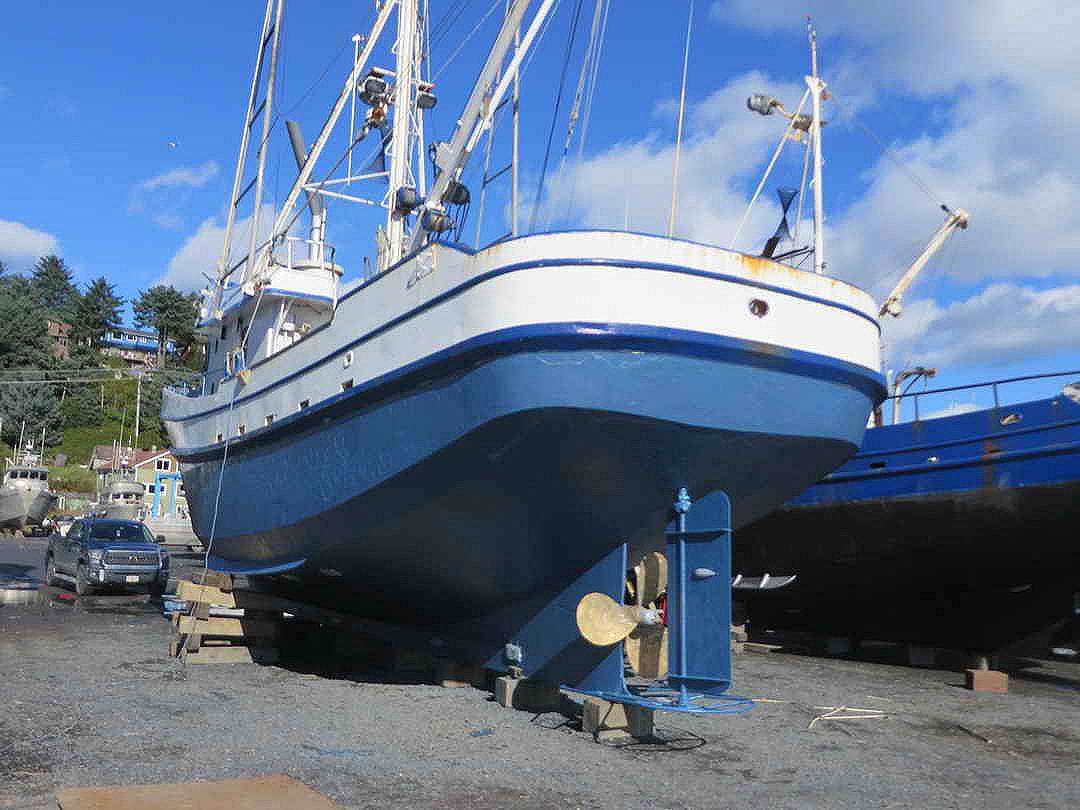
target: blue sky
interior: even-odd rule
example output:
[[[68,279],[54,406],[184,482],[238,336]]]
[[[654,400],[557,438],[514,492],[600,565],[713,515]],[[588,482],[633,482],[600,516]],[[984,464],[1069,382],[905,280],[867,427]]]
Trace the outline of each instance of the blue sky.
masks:
[[[779,133],[778,120],[755,117],[742,106],[746,94],[761,89],[797,104],[807,63],[804,14],[813,12],[821,40],[823,74],[843,106],[827,105],[825,188],[830,272],[883,294],[940,222],[939,200],[971,210],[972,228],[955,238],[906,299],[906,314],[886,329],[889,365],[937,364],[942,384],[1080,366],[1080,208],[1075,204],[1080,174],[1071,141],[1080,119],[1080,53],[1069,40],[1080,13],[1053,3],[981,2],[979,10],[920,0],[898,6],[844,1],[697,0],[688,87],[688,112],[677,232],[726,246]],[[213,270],[262,10],[261,1],[195,2],[178,7],[156,4],[51,2],[7,5],[0,40],[0,112],[5,123],[0,162],[0,258],[19,271],[44,252],[57,251],[74,267],[80,282],[105,274],[127,298],[162,278],[194,289],[201,269]],[[582,225],[662,230],[670,195],[671,151],[688,2],[614,1],[583,160],[556,171],[593,2],[585,0],[577,46],[571,61],[541,218],[553,227]],[[280,98],[312,139],[349,66],[352,33],[368,29],[372,2],[297,2],[287,12]],[[523,168],[527,201],[539,172],[574,2],[564,0],[525,76]],[[494,14],[439,80],[434,131],[446,138],[496,24]],[[368,221],[343,208],[331,210],[331,236],[350,275],[372,249]],[[775,186],[798,185],[799,156],[788,149],[740,246],[755,252],[776,223]],[[491,0],[470,0],[458,22],[432,50],[436,70],[491,5]],[[270,200],[285,193],[296,171],[283,139],[276,140],[269,156]],[[503,232],[505,208],[497,197],[487,211],[485,236]],[[889,160],[853,121],[853,115],[895,148]],[[432,0],[432,18],[439,21],[450,2]],[[912,171],[934,192],[928,196],[909,179]]]

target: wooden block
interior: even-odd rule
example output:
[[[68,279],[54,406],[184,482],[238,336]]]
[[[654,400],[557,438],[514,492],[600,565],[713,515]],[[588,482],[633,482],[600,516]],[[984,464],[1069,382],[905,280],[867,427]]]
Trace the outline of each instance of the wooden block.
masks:
[[[179,633],[190,634],[200,634],[206,636],[251,637],[275,637],[277,630],[277,624],[271,621],[242,618],[232,618],[214,617],[207,619],[199,619],[189,616],[182,616],[176,625]]]
[[[583,730],[594,735],[599,739],[616,739],[623,737],[642,739],[652,737],[654,729],[654,714],[653,710],[630,704],[613,703],[589,696],[584,702],[582,720]]]
[[[486,674],[482,667],[472,664],[461,663],[450,659],[437,659],[435,673],[435,682],[446,688],[462,688],[472,686],[486,681]]]
[[[257,647],[235,646],[201,646],[197,652],[189,651],[184,660],[189,664],[221,664],[250,663],[271,664],[276,663],[278,656],[277,648],[269,647]]]
[[[495,699],[500,706],[534,712],[560,711],[563,704],[562,694],[558,686],[528,679],[521,679],[508,676],[503,676],[496,679],[495,688]]]
[[[196,575],[196,578],[199,584],[220,589],[223,591],[233,591],[233,576],[215,571],[207,570]]]
[[[781,645],[753,642],[745,642],[743,645],[743,651],[750,653],[759,653],[764,654],[774,652],[781,649]]]
[[[235,607],[234,596],[231,592],[227,592],[213,586],[203,585],[186,580],[178,580],[176,590],[177,598],[182,601],[191,602],[202,602],[229,607]]]
[[[261,777],[175,784],[60,789],[56,794],[57,803],[62,810],[264,810],[268,808],[289,808],[293,810],[340,810],[340,806],[297,780],[282,774]]]
[[[980,692],[1001,693],[1008,693],[1008,676],[1005,672],[987,669],[969,669],[965,671],[967,689]]]

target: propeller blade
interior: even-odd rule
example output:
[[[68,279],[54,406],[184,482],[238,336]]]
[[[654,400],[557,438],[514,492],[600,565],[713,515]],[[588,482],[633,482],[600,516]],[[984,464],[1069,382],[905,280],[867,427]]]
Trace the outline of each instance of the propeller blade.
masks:
[[[639,626],[625,639],[624,648],[631,667],[639,676],[654,680],[661,680],[667,677],[668,669],[668,629],[662,626]]]
[[[660,595],[667,590],[668,582],[668,564],[665,556],[659,552],[652,552],[644,557],[635,569],[637,573],[637,584],[636,593],[638,606],[647,607],[656,602]]]
[[[613,598],[604,594],[593,592],[582,598],[576,609],[576,618],[578,629],[585,640],[596,646],[609,646],[617,643],[627,637],[638,625],[638,607],[619,605]]]

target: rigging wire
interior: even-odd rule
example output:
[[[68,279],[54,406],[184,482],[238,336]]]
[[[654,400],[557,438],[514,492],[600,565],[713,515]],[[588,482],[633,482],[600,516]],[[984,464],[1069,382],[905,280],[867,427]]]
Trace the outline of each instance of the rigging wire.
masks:
[[[543,163],[530,218],[529,231],[534,232],[548,167],[555,128],[557,123],[568,70],[579,20],[584,0],[577,0],[571,22],[567,46],[562,67],[560,81],[548,135]]]
[[[530,51],[526,56],[520,71],[520,76],[524,76],[537,52],[540,50],[540,46],[553,20],[557,14],[560,6],[561,0],[555,0],[551,10],[544,22],[533,46]]]
[[[941,196],[936,194],[922,178],[912,169],[900,161],[896,156],[894,147],[885,143],[870,127],[863,123],[855,113],[854,108],[844,103],[835,94],[831,94],[830,99],[846,112],[851,121],[857,125],[877,146],[882,156],[886,157],[899,169],[934,203],[947,213],[952,210],[943,200]]]
[[[472,0],[456,0],[447,10],[440,19],[433,27],[431,36],[432,42],[432,47],[437,47],[461,17],[466,8],[471,4]]]
[[[694,9],[694,0],[690,0],[690,4],[684,53],[684,60],[681,85],[673,169],[671,202],[667,233],[668,239],[674,236],[677,208],[677,196],[684,115],[689,55]]]
[[[433,82],[437,80],[450,65],[479,30],[485,22],[495,10],[504,4],[504,0],[495,0],[492,4],[470,32],[463,39],[430,80]]]
[[[586,94],[587,81],[591,73],[592,60],[594,56],[604,0],[596,0],[594,8],[593,19],[588,43],[583,57],[576,90],[568,119],[566,136],[562,153],[560,160],[556,183],[557,187],[562,185],[568,156],[578,121],[580,117],[582,104]],[[545,229],[549,226],[554,207],[550,206],[548,212],[545,223]],[[569,218],[569,207],[567,214]]]

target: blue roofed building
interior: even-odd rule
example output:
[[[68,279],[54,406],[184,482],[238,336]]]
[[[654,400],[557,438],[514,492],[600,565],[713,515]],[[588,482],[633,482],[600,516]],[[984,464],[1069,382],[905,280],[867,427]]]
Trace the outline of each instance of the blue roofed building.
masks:
[[[157,335],[153,332],[127,327],[116,327],[106,331],[100,341],[101,349],[105,354],[123,359],[133,368],[142,368],[156,364],[159,342]],[[173,353],[176,349],[175,343],[168,339],[165,346],[166,353]]]

